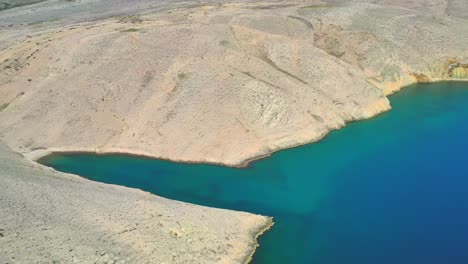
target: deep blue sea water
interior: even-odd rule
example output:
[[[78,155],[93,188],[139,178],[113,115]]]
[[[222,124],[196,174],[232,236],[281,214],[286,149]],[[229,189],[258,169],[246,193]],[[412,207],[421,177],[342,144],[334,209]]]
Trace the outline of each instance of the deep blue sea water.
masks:
[[[254,257],[254,264],[297,263],[348,264],[468,264],[468,83],[439,83],[408,87],[390,98],[393,110],[370,120],[355,122],[340,130],[333,132],[320,142],[278,152],[267,158],[255,162],[245,170],[211,165],[183,164],[123,155],[65,154],[53,155],[39,161],[60,171],[78,174],[92,180],[138,188],[169,198],[197,204],[252,212],[275,217],[275,227],[259,238],[260,247]]]

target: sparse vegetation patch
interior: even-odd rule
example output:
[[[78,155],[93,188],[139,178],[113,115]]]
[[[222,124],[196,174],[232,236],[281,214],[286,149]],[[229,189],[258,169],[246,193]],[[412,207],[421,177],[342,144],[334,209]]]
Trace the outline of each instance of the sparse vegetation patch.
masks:
[[[139,30],[140,29],[133,28],[129,28],[127,29],[121,30],[121,32],[138,32]]]
[[[135,24],[142,23],[143,21],[139,15],[131,15],[127,16],[124,16],[119,18],[118,21],[120,23],[130,23]]]

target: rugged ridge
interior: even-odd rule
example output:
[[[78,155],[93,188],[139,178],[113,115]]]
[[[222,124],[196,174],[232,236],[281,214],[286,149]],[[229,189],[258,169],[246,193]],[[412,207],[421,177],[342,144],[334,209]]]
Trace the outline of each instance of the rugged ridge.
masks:
[[[24,154],[36,149],[107,152],[124,152],[180,161],[218,163],[237,166],[280,149],[319,140],[331,130],[340,128],[347,122],[371,117],[391,108],[386,96],[409,84],[465,77],[464,61],[467,57],[467,44],[464,38],[468,33],[467,19],[433,11],[422,4],[409,7],[398,2],[392,5],[387,1],[322,2],[304,1],[295,5],[281,3],[247,3],[203,4],[141,15],[111,17],[93,22],[66,25],[53,21],[40,26],[31,25],[29,29],[9,29],[3,38],[18,37],[18,43],[12,44],[0,54],[2,90],[0,120],[0,132],[7,145]],[[17,37],[27,31],[28,36]]]
[[[243,263],[248,262],[256,247],[255,237],[271,226],[272,222],[270,218],[246,213],[203,207],[169,200],[138,190],[112,185],[93,182],[76,176],[58,172],[33,163],[8,149],[4,144],[0,143],[0,206],[2,210],[0,217],[0,263],[196,263]]]
[[[0,137],[12,150],[0,143],[0,207],[5,211],[0,214],[0,262],[26,263],[52,261],[93,263],[98,262],[223,263],[240,263],[249,261],[256,245],[255,237],[271,226],[271,218],[243,213],[195,206],[168,200],[136,190],[93,182],[44,168],[30,161],[52,151],[122,152],[187,162],[205,162],[239,166],[278,150],[318,140],[334,129],[338,129],[350,121],[369,118],[391,108],[386,96],[412,83],[446,80],[466,80],[468,76],[468,7],[465,0],[404,0],[247,1],[53,0],[6,0],[0,7]]]

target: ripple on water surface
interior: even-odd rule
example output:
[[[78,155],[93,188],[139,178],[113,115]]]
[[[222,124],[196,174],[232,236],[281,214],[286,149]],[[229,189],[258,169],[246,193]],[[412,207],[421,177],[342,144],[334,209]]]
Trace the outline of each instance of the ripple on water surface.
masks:
[[[40,162],[58,170],[78,174],[93,180],[139,188],[169,198],[204,205],[252,212],[275,217],[275,227],[260,238],[260,247],[254,257],[254,263],[380,264],[451,263],[468,263],[468,138],[468,83],[439,83],[412,86],[391,97],[393,110],[370,120],[352,123],[317,143],[282,151],[252,164],[249,168],[239,169],[210,165],[182,164],[125,155],[59,154],[44,158]]]

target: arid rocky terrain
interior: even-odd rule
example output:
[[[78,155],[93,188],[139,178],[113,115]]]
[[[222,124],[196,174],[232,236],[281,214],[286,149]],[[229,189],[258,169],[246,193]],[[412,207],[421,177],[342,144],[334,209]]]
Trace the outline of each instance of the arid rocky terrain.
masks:
[[[26,153],[39,149],[108,152],[126,152],[180,161],[219,163],[236,166],[280,149],[318,140],[331,130],[340,128],[347,122],[371,117],[390,108],[386,95],[412,83],[466,77],[468,22],[460,10],[466,7],[459,1],[384,1],[316,1],[261,3],[229,3],[143,2],[130,5],[123,2],[110,11],[103,7],[105,1],[47,2],[5,10],[0,15],[2,45],[0,81],[2,88],[0,120],[0,135],[8,145],[16,151]],[[84,19],[85,15],[102,17]],[[122,15],[126,10],[132,15]]]
[[[0,239],[1,249],[22,262],[38,257],[49,258],[54,245],[67,245],[55,254],[69,260],[77,251],[76,258],[82,259],[115,246],[130,256],[139,256],[141,262],[150,261],[150,249],[159,254],[161,261],[171,254],[169,248],[154,248],[153,242],[159,238],[172,243],[171,248],[187,249],[186,240],[172,240],[167,231],[179,220],[183,228],[195,232],[192,239],[219,237],[206,243],[208,248],[228,244],[220,234],[227,231],[239,246],[223,248],[211,255],[193,254],[185,259],[169,260],[164,262],[225,262],[236,263],[244,260],[253,250],[255,232],[269,225],[268,218],[177,203],[130,189],[95,183],[44,169],[14,155],[12,150],[30,158],[52,151],[122,152],[186,162],[204,162],[238,166],[281,149],[316,141],[332,130],[341,128],[348,122],[372,117],[391,108],[386,96],[411,83],[468,79],[468,5],[466,0],[404,0],[250,1],[49,0],[45,1],[2,1],[0,12],[0,140],[10,147],[1,146],[0,189],[1,200],[0,229],[9,233]],[[131,228],[140,220],[151,226],[139,236],[115,235],[103,242],[102,238]],[[143,215],[146,209],[168,216],[161,229]],[[37,241],[51,228],[41,221],[54,218],[49,242]],[[60,203],[64,190],[78,199]],[[20,245],[27,245],[32,250],[20,254]],[[92,246],[78,250],[72,247],[81,243]],[[29,233],[14,235],[26,226]],[[76,216],[96,218],[77,220]],[[68,231],[71,222],[77,228]],[[99,238],[91,235],[101,231]]]
[[[256,237],[272,224],[271,219],[262,216],[198,206],[169,200],[138,190],[112,185],[93,182],[73,175],[64,174],[36,164],[11,151],[4,144],[0,144],[0,263],[171,263],[244,263],[249,260],[256,247]]]

